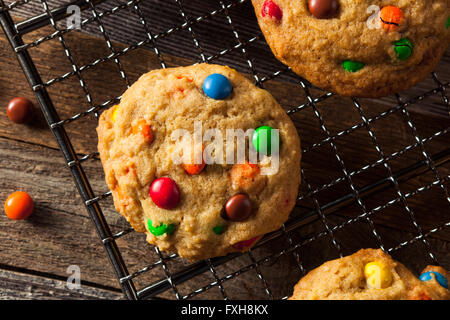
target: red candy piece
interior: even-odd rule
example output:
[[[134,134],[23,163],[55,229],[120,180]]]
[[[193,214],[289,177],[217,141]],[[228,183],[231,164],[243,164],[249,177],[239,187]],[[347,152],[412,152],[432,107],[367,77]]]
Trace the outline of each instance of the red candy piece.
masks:
[[[22,124],[30,120],[33,110],[33,103],[29,100],[25,98],[21,97],[18,97],[11,99],[7,107],[7,115],[9,119],[13,122],[18,124]]]
[[[159,207],[163,209],[171,209],[177,206],[179,202],[180,198],[180,192],[177,185],[172,179],[165,177],[156,179],[151,185],[149,193],[151,198],[155,204]]]
[[[267,14],[270,18],[274,18],[277,20],[281,20],[283,15],[281,10],[277,4],[270,0],[266,0],[263,5],[261,13],[263,17],[266,17]]]
[[[257,241],[262,237],[260,236],[256,236],[256,237],[246,240],[238,242],[232,245],[232,249],[233,248],[240,251],[250,247]]]

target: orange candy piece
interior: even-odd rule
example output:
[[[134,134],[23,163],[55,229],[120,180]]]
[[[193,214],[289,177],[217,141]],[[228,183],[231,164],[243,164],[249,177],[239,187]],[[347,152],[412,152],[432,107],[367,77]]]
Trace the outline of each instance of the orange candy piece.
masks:
[[[202,162],[201,164],[197,164],[193,163],[195,161],[194,156],[194,150],[191,155],[191,159],[190,163],[183,163],[183,167],[186,172],[191,175],[195,175],[200,174],[206,165],[205,161],[204,160],[202,156]],[[202,145],[202,150],[204,150],[204,148]]]
[[[16,220],[20,220],[28,218],[32,213],[34,209],[34,201],[27,193],[22,191],[18,191],[11,194],[7,199],[5,203],[4,209],[7,216],[11,219]]]
[[[201,173],[201,172],[204,168],[206,164],[203,161],[202,164],[183,164],[183,167],[188,174],[192,175],[196,175]]]
[[[405,22],[405,16],[402,10],[399,8],[395,6],[386,6],[381,9],[380,14],[380,18],[383,29],[387,30],[388,31],[395,31],[401,27]]]
[[[138,121],[138,123],[134,126],[132,128],[132,133],[134,134],[138,134],[138,133],[142,134],[146,142],[150,144],[151,143],[153,142],[154,138],[153,132],[151,128],[146,122],[146,121],[142,119]]]
[[[230,176],[232,183],[238,186],[244,187],[249,185],[260,173],[260,169],[258,165],[247,162],[243,164],[238,164],[234,165],[230,171]]]

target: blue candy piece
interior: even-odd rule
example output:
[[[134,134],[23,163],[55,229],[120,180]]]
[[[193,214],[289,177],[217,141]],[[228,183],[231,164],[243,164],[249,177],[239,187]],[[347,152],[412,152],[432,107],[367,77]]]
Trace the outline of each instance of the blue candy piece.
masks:
[[[227,98],[231,94],[232,90],[232,85],[228,78],[221,74],[214,73],[210,75],[204,80],[203,85],[203,90],[206,95],[211,98],[217,100],[222,100]]]
[[[431,274],[434,274],[436,281],[443,287],[447,289],[448,289],[448,280],[441,274],[437,272],[431,271],[430,272],[426,272],[421,275],[420,278],[421,281],[428,281],[432,280],[432,278]]]

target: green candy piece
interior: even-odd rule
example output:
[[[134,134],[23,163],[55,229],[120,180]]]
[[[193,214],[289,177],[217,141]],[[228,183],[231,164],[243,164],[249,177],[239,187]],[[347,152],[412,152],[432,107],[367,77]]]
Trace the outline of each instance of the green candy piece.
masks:
[[[365,66],[364,63],[350,60],[347,60],[342,63],[342,66],[346,71],[351,72],[356,72],[363,68]]]
[[[225,226],[223,225],[218,225],[216,226],[212,229],[215,234],[219,235],[223,233],[225,229]]]
[[[406,60],[412,55],[413,49],[413,45],[409,39],[405,38],[402,39],[394,43],[394,49],[398,59],[402,61]]]
[[[446,23],[446,29],[449,29],[450,27],[450,17],[448,17]]]
[[[269,126],[261,126],[254,131],[252,138],[252,143],[256,151],[260,153],[265,155],[269,155],[273,153],[278,151],[279,147],[279,139],[278,132],[271,130],[275,130]],[[272,146],[272,131],[274,134],[274,143]]]
[[[152,222],[149,218],[148,220],[148,228],[150,232],[151,233],[156,236],[160,236],[166,234],[170,235],[171,234],[175,231],[175,224],[169,224],[167,225],[163,223],[156,227],[153,227]]]

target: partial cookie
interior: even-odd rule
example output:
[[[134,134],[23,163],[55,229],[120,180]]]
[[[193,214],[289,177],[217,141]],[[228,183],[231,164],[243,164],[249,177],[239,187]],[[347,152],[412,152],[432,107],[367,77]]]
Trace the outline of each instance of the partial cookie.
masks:
[[[194,260],[224,255],[231,252],[248,250],[265,234],[279,228],[287,219],[296,201],[300,179],[300,141],[295,127],[285,112],[268,92],[254,86],[249,80],[230,68],[216,65],[199,64],[194,66],[152,71],[144,75],[125,92],[119,105],[102,113],[97,131],[99,139],[98,147],[108,186],[112,191],[115,207],[131,224],[136,231],[147,233],[147,241],[165,251],[178,253],[182,257]],[[226,163],[228,150],[215,150],[213,141],[220,141],[219,137],[205,138],[208,129],[217,129],[225,140],[228,129],[238,129],[248,133],[246,145],[253,151],[258,150],[261,156],[256,162],[251,160],[249,150],[240,164]],[[200,123],[203,140],[188,151],[180,153],[179,146],[187,147],[185,141],[173,137],[182,129],[192,135]],[[222,164],[205,159],[206,153],[224,160]],[[269,166],[275,162],[279,153],[279,165],[277,170],[269,172]],[[181,163],[174,160],[174,155],[186,156]],[[232,143],[232,156],[238,148]],[[278,129],[279,139],[275,139],[277,133],[269,128]]]
[[[346,257],[330,261],[311,271],[295,285],[293,295],[288,299],[293,300],[420,300],[450,300],[448,285],[449,273],[441,267],[429,266],[423,271],[419,281],[403,264],[393,260],[390,256],[379,249],[362,249],[354,254]]]
[[[316,86],[346,96],[379,97],[406,90],[427,77],[436,67],[450,42],[450,0],[423,0],[413,1],[407,0],[385,1],[357,0],[252,0],[257,18],[264,35],[275,56],[298,74]]]

